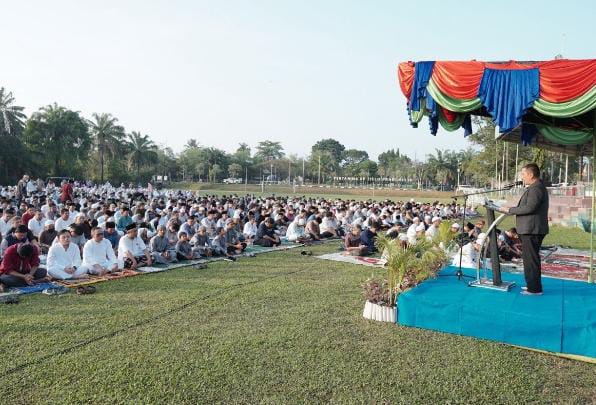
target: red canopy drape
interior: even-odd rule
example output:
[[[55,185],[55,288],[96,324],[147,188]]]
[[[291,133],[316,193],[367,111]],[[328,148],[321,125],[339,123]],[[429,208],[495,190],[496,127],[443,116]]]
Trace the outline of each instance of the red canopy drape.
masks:
[[[571,60],[562,59],[550,61],[531,63],[523,63],[512,61],[505,63],[491,63],[475,61],[462,62],[458,61],[436,61],[431,78],[443,94],[455,99],[472,99],[477,97],[478,89],[485,69],[525,69],[538,68],[540,73],[540,98],[545,101],[559,103],[572,100],[584,94],[596,85],[596,60]],[[400,87],[405,96],[409,99],[415,72],[415,64],[411,62],[399,63],[398,72]]]

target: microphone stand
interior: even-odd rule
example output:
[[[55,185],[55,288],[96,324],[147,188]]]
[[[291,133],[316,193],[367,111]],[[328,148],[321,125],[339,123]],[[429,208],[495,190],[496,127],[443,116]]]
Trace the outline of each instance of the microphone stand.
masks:
[[[459,260],[459,265],[455,275],[456,275],[459,281],[461,281],[461,277],[465,277],[462,270],[463,247],[464,241],[464,228],[466,217],[466,213],[467,201],[470,196],[488,194],[495,192],[502,191],[506,191],[511,189],[517,185],[516,183],[512,183],[502,188],[496,189],[491,189],[482,191],[451,196],[456,202],[458,197],[464,197],[463,217],[462,215],[461,231],[460,236],[461,240]]]

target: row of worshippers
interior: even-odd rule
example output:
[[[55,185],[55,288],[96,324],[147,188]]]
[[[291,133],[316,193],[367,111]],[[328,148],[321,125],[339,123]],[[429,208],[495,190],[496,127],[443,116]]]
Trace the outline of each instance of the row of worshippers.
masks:
[[[175,245],[171,246],[164,227],[160,226],[156,234],[150,241],[149,246],[140,238],[136,224],[129,224],[125,230],[125,234],[119,238],[116,253],[110,240],[104,237],[105,231],[97,226],[91,229],[91,239],[87,240],[82,247],[73,241],[72,231],[65,229],[57,232],[56,239],[49,249],[47,254],[45,268],[40,267],[40,246],[36,239],[26,241],[27,229],[20,224],[15,233],[22,239],[7,248],[0,263],[0,288],[25,286],[51,279],[65,280],[87,278],[89,274],[101,276],[109,272],[114,272],[124,268],[135,269],[141,266],[149,266],[154,263],[168,263],[180,260],[187,260],[204,256],[227,256],[233,253],[240,253],[247,245],[238,241],[229,242],[226,235],[230,229],[219,229],[219,235],[210,243],[203,226],[195,236],[196,241],[205,240],[205,245],[191,246],[188,236],[184,231],[180,231]]]

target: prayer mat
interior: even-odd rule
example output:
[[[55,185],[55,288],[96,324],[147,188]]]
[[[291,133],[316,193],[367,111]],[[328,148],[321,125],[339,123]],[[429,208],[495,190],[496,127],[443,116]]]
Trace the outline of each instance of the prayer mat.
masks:
[[[342,262],[373,267],[382,267],[386,264],[386,260],[378,257],[364,256],[356,256],[344,255],[343,252],[334,253],[326,254],[320,256],[316,256],[317,258],[327,260]]]
[[[212,258],[203,258],[199,259],[178,261],[178,262],[167,264],[152,264],[152,266],[146,266],[138,268],[137,271],[141,273],[152,273],[161,272],[183,267],[188,267],[196,264],[205,263],[212,261],[222,260],[224,258],[214,257]]]
[[[56,283],[52,282],[47,282],[49,283],[44,283],[33,285],[34,286],[16,287],[11,288],[7,291],[10,293],[15,293],[24,295],[34,293],[40,292],[48,288],[54,288],[60,286]]]
[[[127,269],[112,273],[108,273],[103,276],[90,275],[87,279],[60,280],[55,282],[57,283],[71,288],[93,284],[100,282],[111,280],[119,279],[138,275],[143,273],[138,271]]]
[[[590,255],[589,251],[564,248],[555,246],[540,250],[542,276],[561,279],[586,281],[588,277]],[[523,261],[516,262],[505,262],[501,263],[502,272],[523,273]]]
[[[541,263],[541,273],[543,277],[571,280],[586,281],[588,277],[588,269],[573,265],[566,265],[544,262]],[[501,263],[501,268],[502,272],[517,274],[523,274],[523,262],[513,263],[504,262],[506,263]]]
[[[304,244],[298,244],[291,242],[286,241],[282,241],[282,243],[280,246],[270,247],[266,247],[258,245],[248,245],[244,252],[243,251],[244,255],[249,254],[260,254],[275,251],[286,250],[304,246]]]

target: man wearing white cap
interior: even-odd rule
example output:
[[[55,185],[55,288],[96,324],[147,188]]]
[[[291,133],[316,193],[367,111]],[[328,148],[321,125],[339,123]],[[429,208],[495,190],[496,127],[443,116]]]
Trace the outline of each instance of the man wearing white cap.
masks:
[[[55,239],[56,239],[57,233],[55,229],[55,225],[53,220],[46,220],[44,224],[44,230],[40,232],[39,238],[39,242],[42,254],[47,254],[50,247]]]
[[[292,222],[289,226],[287,230],[286,236],[288,240],[292,242],[301,243],[309,239],[308,235],[305,234],[305,219],[301,218],[298,218]]]
[[[416,230],[415,238],[413,240],[409,240],[410,245],[411,244],[415,244],[417,241],[419,239],[423,237],[424,237],[426,229],[424,223],[420,223],[416,228],[415,230]]]
[[[409,243],[414,244],[416,239],[417,228],[420,224],[421,225],[419,217],[414,217],[413,219],[413,223],[409,226],[407,231],[406,234],[408,238]]]
[[[486,238],[486,233],[480,233],[475,241],[470,242],[466,244],[462,247],[461,258],[461,267],[476,268],[478,262],[480,249]],[[460,266],[460,252],[458,251],[453,258],[453,266]]]
[[[441,220],[441,218],[437,216],[436,216],[432,218],[432,222],[431,224],[426,231],[425,234],[427,238],[432,239],[438,236],[439,232],[439,228]]]

